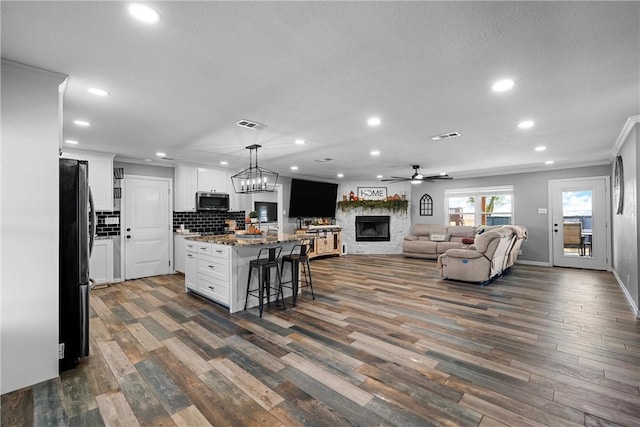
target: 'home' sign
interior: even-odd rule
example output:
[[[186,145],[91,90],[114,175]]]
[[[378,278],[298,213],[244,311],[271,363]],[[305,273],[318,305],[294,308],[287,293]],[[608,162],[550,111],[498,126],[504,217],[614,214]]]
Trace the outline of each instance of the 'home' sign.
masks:
[[[382,200],[387,198],[387,187],[358,187],[357,195],[359,199],[372,200]]]

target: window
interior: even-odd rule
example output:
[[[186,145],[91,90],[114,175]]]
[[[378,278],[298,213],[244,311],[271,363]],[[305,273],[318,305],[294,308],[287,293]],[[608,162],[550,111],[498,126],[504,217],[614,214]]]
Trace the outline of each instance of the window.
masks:
[[[502,225],[513,224],[513,185],[508,186],[472,188],[451,189],[445,190],[445,206],[447,210],[445,216],[448,225],[464,225],[468,226],[487,225]]]

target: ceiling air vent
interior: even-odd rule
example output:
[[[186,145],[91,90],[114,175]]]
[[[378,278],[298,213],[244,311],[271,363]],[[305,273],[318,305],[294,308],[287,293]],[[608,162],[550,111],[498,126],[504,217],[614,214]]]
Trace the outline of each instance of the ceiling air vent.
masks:
[[[315,162],[328,162],[334,160],[334,159],[326,157],[324,158],[315,160]]]
[[[237,122],[237,126],[248,128],[250,129],[261,130],[267,127],[266,125],[251,121],[247,120],[241,120]]]
[[[431,139],[435,141],[452,138],[457,137],[459,137],[461,134],[458,132],[451,132],[449,133],[442,134],[440,135],[432,136]]]

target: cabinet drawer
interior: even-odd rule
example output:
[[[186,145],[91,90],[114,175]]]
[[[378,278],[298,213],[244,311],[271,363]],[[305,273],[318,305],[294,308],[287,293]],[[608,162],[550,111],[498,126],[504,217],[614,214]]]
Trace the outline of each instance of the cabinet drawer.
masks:
[[[208,243],[197,242],[197,250],[198,254],[210,256],[212,253],[212,245]]]
[[[222,280],[227,281],[229,280],[229,274],[228,261],[222,260],[217,259],[212,257],[207,257],[200,255],[198,258],[198,273]]]
[[[211,252],[211,256],[218,259],[228,260],[230,257],[231,250],[230,246],[215,244],[217,245],[212,245]]]
[[[229,288],[227,282],[217,280],[208,276],[199,273],[198,278],[198,292],[207,297],[222,304],[229,305]]]
[[[188,252],[197,253],[198,251],[197,247],[198,243],[194,241],[189,240],[185,240],[185,251]]]

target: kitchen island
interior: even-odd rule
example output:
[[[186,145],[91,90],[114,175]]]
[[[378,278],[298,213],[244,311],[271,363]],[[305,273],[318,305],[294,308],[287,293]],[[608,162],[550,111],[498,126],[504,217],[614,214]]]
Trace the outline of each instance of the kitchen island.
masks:
[[[282,246],[282,255],[288,254],[291,250],[304,236],[289,234],[274,234],[263,236],[247,236],[231,234],[191,237],[186,237],[185,270],[185,285],[186,291],[196,293],[229,308],[230,314],[244,310],[250,261],[257,258],[260,249]],[[258,299],[250,295],[247,308],[258,306]],[[291,296],[293,290],[285,288],[284,293],[285,297]],[[257,274],[252,279],[252,287],[257,287]],[[292,273],[287,270],[287,278]]]

